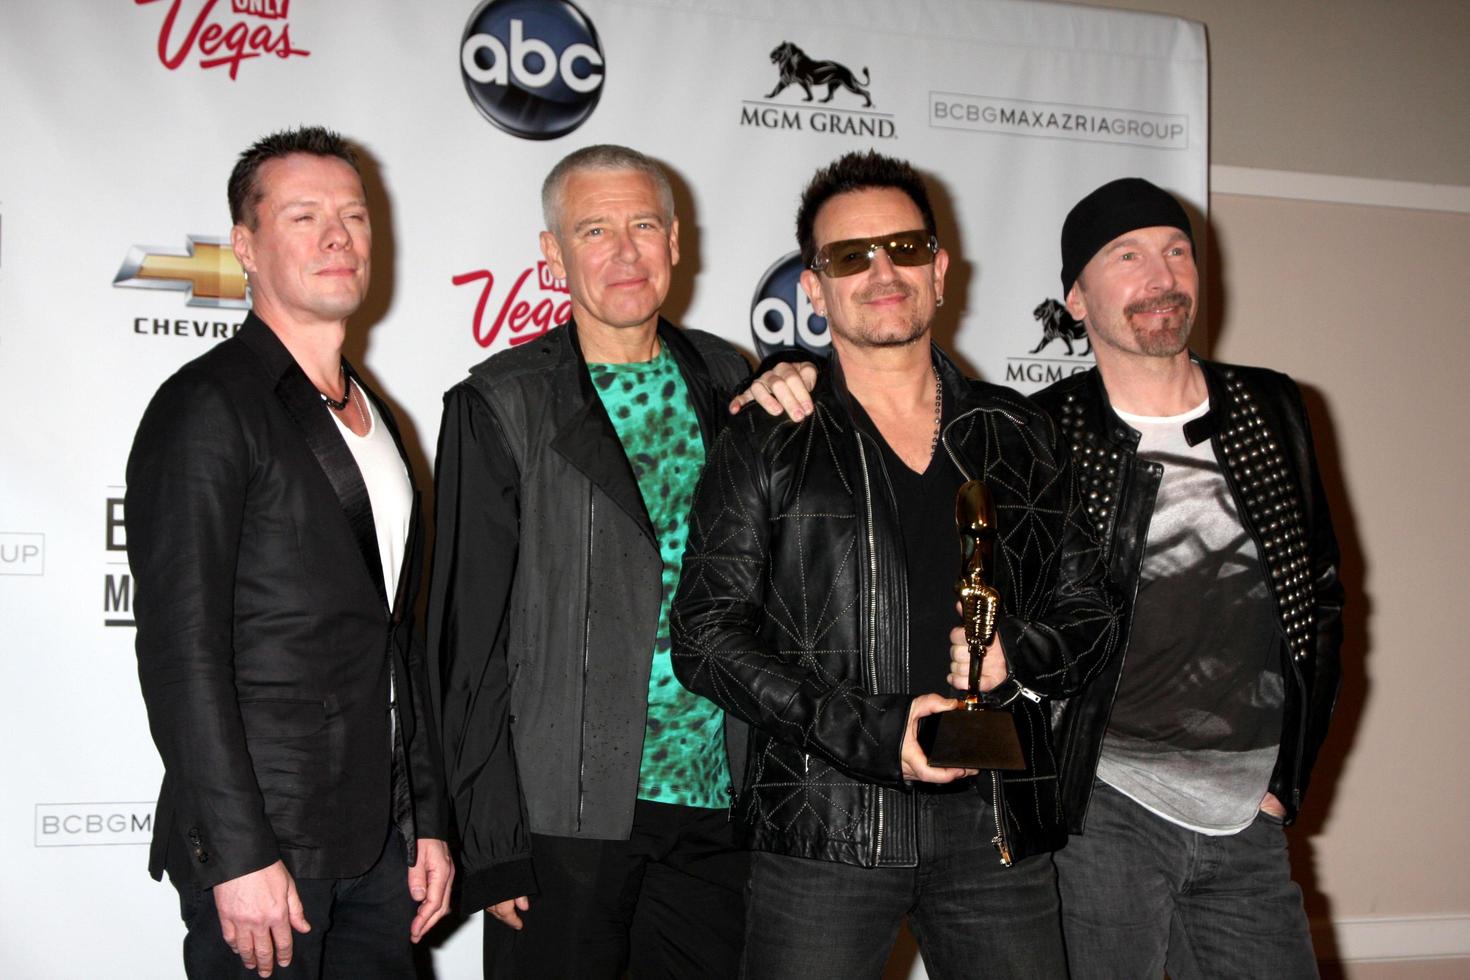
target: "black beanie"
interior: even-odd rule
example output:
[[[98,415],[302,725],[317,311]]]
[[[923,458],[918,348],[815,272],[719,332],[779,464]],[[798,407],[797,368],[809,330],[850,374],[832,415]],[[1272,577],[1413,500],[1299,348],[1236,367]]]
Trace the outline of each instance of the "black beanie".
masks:
[[[1178,228],[1184,232],[1194,246],[1189,216],[1173,196],[1145,179],[1130,177],[1112,181],[1094,190],[1075,205],[1065,219],[1061,234],[1062,281],[1063,297],[1067,294],[1085,266],[1102,248],[1119,236],[1138,229],[1158,226]]]

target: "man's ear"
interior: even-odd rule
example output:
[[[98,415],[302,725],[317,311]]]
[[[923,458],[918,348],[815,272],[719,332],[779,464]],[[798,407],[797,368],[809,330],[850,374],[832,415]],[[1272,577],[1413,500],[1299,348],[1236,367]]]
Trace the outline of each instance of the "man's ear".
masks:
[[[236,224],[231,228],[230,239],[233,253],[247,275],[254,272],[256,268],[253,249],[253,236],[249,228],[242,224]]]
[[[549,231],[541,231],[539,238],[540,250],[556,278],[566,280],[566,270],[563,261],[560,243],[554,234]]]
[[[1087,308],[1085,298],[1079,281],[1075,281],[1067,293],[1065,302],[1066,308],[1073,319],[1081,322],[1085,320],[1087,315]]]
[[[679,223],[676,216],[671,222],[669,234],[669,243],[671,259],[671,265],[677,266],[680,257],[678,240],[679,236]]]
[[[825,300],[822,292],[819,274],[809,269],[803,269],[799,280],[802,288],[806,293],[816,315],[826,317],[827,313]]]

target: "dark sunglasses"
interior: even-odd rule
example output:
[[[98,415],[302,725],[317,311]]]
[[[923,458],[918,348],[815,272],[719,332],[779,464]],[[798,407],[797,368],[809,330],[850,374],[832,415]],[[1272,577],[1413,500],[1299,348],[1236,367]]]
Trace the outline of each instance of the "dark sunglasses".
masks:
[[[895,266],[912,267],[927,265],[932,262],[939,248],[938,238],[922,230],[910,230],[870,239],[853,239],[829,243],[818,250],[810,267],[815,272],[825,272],[829,278],[839,278],[861,273],[868,269],[878,249],[882,248]]]

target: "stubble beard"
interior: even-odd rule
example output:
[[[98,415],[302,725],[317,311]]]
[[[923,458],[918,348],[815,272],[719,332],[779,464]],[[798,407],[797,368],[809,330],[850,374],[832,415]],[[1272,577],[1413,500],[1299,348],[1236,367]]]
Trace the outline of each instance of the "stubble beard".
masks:
[[[929,330],[932,320],[932,313],[926,317],[922,311],[914,310],[898,326],[883,323],[881,318],[872,321],[860,314],[854,329],[842,331],[845,339],[857,346],[877,349],[898,348],[910,346],[920,341]],[[916,296],[916,290],[902,282],[877,284],[854,294],[854,300],[861,304],[882,298],[899,295],[911,300]]]

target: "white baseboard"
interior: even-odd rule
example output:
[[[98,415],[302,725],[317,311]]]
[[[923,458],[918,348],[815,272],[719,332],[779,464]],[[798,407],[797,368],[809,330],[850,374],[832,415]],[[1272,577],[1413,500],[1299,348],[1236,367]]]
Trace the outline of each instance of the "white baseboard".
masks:
[[[1470,186],[1420,183],[1219,165],[1211,165],[1210,170],[1211,193],[1460,213],[1470,213]]]
[[[1470,958],[1470,915],[1393,917],[1344,919],[1312,923],[1314,941],[1319,955],[1335,951],[1337,959],[1343,962],[1380,960],[1437,959]]]

